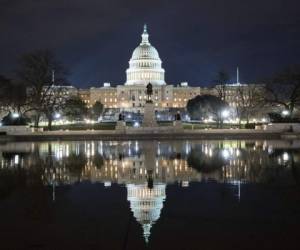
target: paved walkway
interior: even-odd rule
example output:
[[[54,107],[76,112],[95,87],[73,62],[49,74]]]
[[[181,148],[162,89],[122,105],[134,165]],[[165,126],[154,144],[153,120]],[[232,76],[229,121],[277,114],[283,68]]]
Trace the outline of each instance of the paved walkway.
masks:
[[[145,131],[139,130],[134,130],[126,131],[126,133],[122,133],[114,130],[97,130],[75,131],[56,131],[34,132],[20,133],[2,137],[1,141],[34,141],[57,140],[129,140],[150,139],[148,140],[157,139],[165,139],[169,140],[174,139],[282,139],[284,133],[280,132],[245,129],[220,129],[198,130],[184,130],[176,132],[167,130],[161,131],[153,129]],[[297,139],[298,134],[293,134],[292,138],[285,138],[288,139]]]

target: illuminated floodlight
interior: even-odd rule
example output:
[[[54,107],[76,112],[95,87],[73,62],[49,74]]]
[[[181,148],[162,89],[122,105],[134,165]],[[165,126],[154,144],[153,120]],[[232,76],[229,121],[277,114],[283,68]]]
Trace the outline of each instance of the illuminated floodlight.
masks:
[[[266,118],[262,118],[262,120],[260,120],[264,123],[268,121],[267,120]]]
[[[223,110],[221,114],[223,118],[227,118],[229,116],[230,112],[227,110]]]
[[[283,116],[287,116],[291,113],[287,110],[283,110],[282,113]]]
[[[61,118],[61,114],[57,113],[55,113],[54,118],[56,119],[60,119]]]
[[[140,126],[139,122],[135,121],[137,122],[134,122],[133,126],[135,127],[139,127]]]
[[[12,113],[12,117],[15,118],[19,118],[20,116],[20,114],[18,113]]]

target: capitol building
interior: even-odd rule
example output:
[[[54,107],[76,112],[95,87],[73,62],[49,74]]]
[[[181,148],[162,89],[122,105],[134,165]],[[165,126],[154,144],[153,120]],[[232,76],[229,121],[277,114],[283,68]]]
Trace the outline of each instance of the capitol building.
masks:
[[[159,111],[167,110],[170,108],[185,108],[188,100],[200,94],[200,87],[190,87],[186,81],[175,86],[171,84],[167,84],[165,80],[165,71],[162,64],[162,61],[156,48],[150,43],[149,36],[146,24],[144,26],[140,44],[135,48],[129,61],[129,66],[126,72],[126,81],[124,84],[114,87],[109,83],[104,83],[102,87],[94,87],[87,90],[83,90],[79,91],[79,95],[85,102],[88,106],[92,106],[96,101],[100,101],[106,109],[116,109],[123,111],[139,113],[143,113],[146,99],[146,85],[150,82],[153,86],[153,94],[152,99],[156,110]]]
[[[127,119],[132,120],[139,117],[139,115],[144,113],[144,107],[147,99],[146,86],[151,82],[153,90],[152,100],[157,114],[157,119],[166,120],[170,120],[178,110],[186,117],[186,107],[189,100],[197,96],[206,94],[218,96],[228,103],[228,105],[232,108],[233,112],[242,100],[246,100],[251,97],[251,94],[254,90],[261,95],[264,93],[264,85],[260,84],[250,84],[240,83],[238,69],[236,83],[227,83],[224,85],[217,85],[209,87],[191,86],[186,82],[182,82],[178,84],[171,84],[165,81],[165,77],[166,73],[163,67],[163,63],[156,48],[150,42],[148,30],[146,24],[144,26],[139,45],[133,50],[126,73],[126,79],[125,83],[119,84],[113,84],[106,82],[100,87],[92,87],[88,89],[77,89],[72,86],[66,87],[67,91],[66,98],[73,96],[77,96],[81,98],[88,108],[92,107],[96,102],[101,102],[105,109],[101,119],[106,120],[116,120],[120,112],[127,113]],[[251,119],[262,119],[272,109],[265,109],[257,112],[256,116]],[[220,90],[225,92],[220,97]],[[241,90],[243,94],[241,98]]]

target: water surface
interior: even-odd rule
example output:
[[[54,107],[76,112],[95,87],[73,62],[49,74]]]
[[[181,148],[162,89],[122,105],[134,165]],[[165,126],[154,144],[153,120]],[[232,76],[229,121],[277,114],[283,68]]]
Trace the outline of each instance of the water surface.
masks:
[[[203,249],[298,249],[300,218],[300,141],[233,141],[144,141],[112,142],[102,141],[15,143],[0,144],[0,249]]]

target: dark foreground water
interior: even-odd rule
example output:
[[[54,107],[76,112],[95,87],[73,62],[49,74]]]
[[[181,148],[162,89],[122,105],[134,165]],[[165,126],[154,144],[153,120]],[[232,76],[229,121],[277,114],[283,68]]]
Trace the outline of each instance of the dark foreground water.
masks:
[[[87,141],[85,142],[66,142],[16,143],[0,144],[0,249],[178,249],[182,250],[201,249],[300,249],[300,141],[142,141],[120,142]]]

